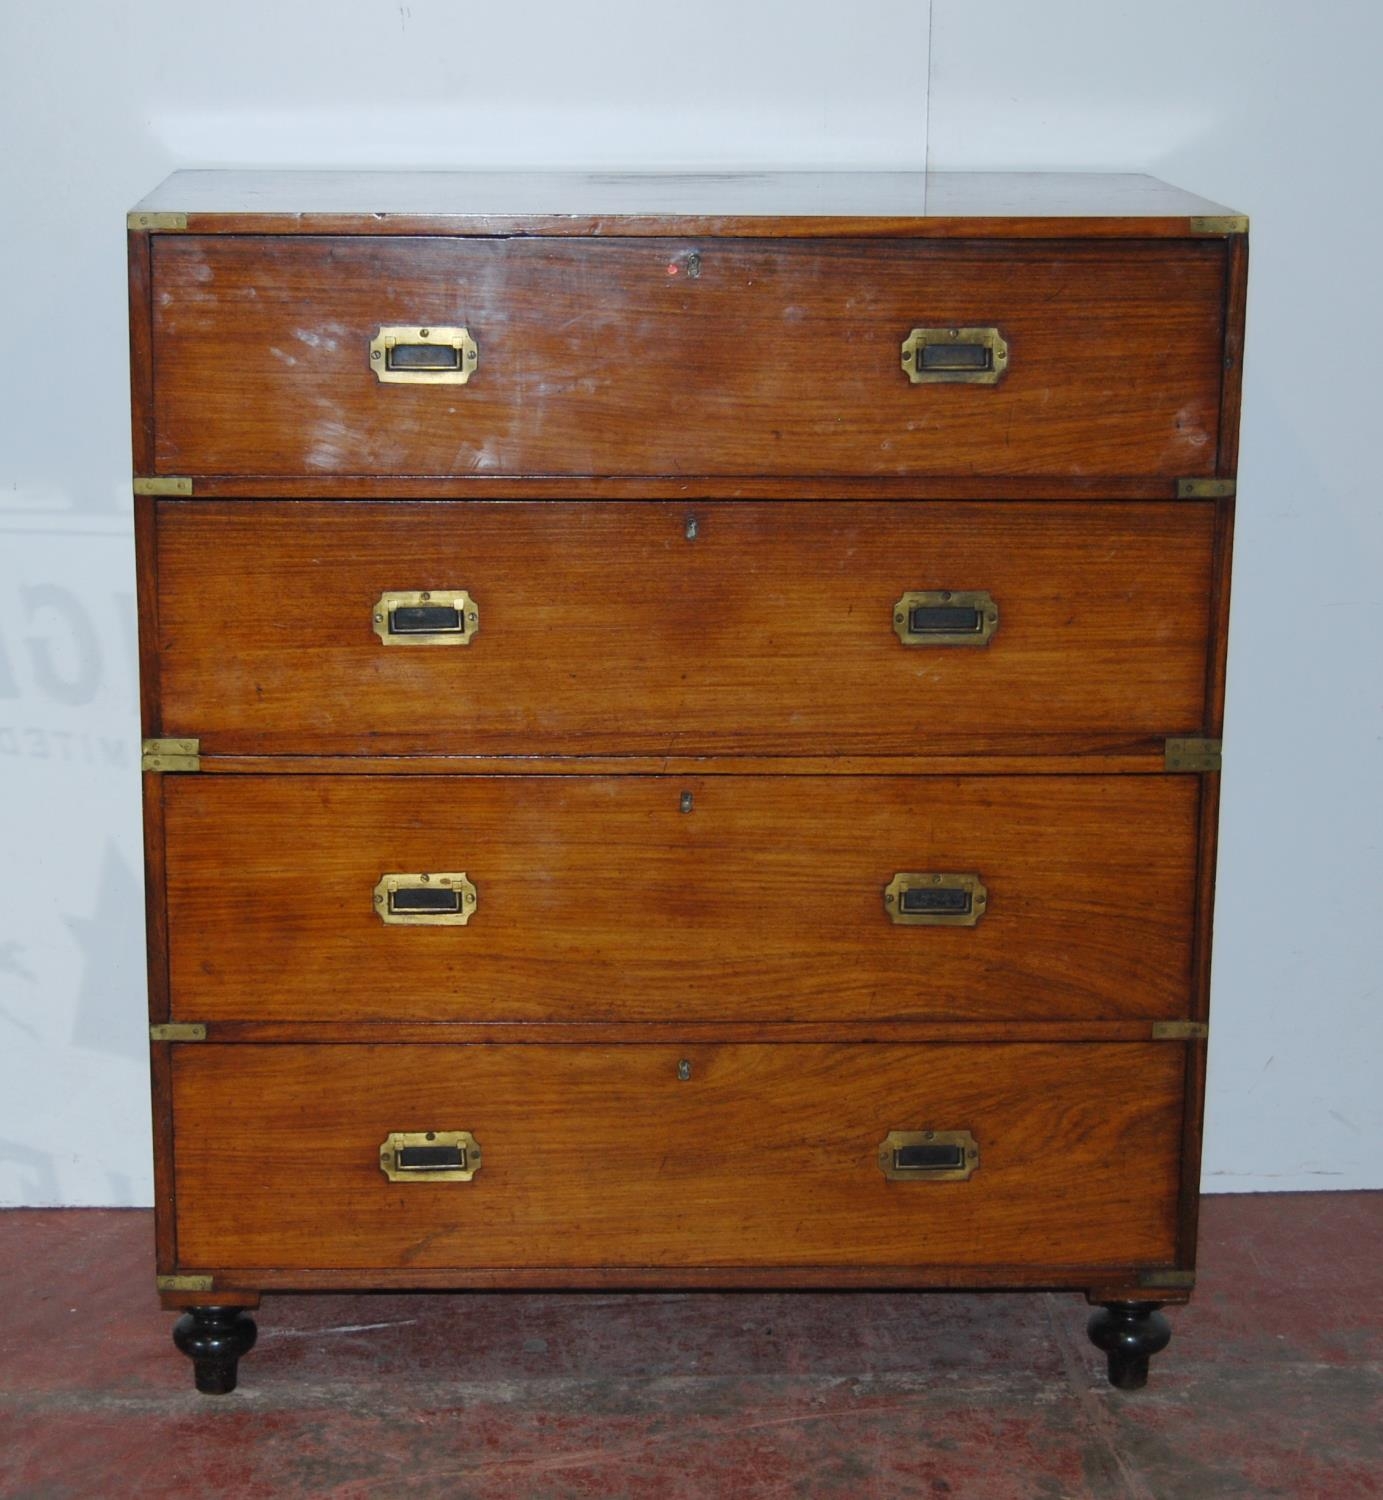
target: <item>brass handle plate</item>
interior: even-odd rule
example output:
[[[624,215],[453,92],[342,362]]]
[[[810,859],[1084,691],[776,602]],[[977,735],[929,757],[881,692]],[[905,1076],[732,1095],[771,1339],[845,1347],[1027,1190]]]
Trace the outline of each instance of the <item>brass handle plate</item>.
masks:
[[[999,624],[999,607],[991,594],[981,590],[906,591],[893,606],[893,629],[905,646],[985,646],[996,632]]]
[[[890,920],[898,925],[975,926],[987,910],[987,890],[976,873],[900,872],[893,877],[884,890],[884,909]]]
[[[1008,345],[996,327],[945,327],[941,328],[913,328],[901,346],[901,366],[912,384],[953,383],[993,385],[999,381],[1008,367]]]
[[[380,327],[369,345],[369,364],[380,383],[465,385],[478,366],[478,346],[466,328],[449,326],[388,325]]]
[[[878,1147],[878,1163],[885,1178],[894,1181],[921,1182],[967,1181],[979,1167],[979,1147],[971,1131],[890,1131]]]
[[[478,605],[465,590],[427,590],[383,593],[372,608],[372,628],[383,644],[395,646],[468,645],[479,628]]]
[[[481,1150],[473,1135],[466,1131],[429,1131],[425,1132],[391,1132],[381,1144],[379,1151],[379,1167],[390,1182],[470,1181],[481,1166]]]
[[[393,872],[383,874],[374,888],[373,903],[375,914],[387,925],[466,926],[477,907],[478,892],[464,872],[441,872],[411,873]]]

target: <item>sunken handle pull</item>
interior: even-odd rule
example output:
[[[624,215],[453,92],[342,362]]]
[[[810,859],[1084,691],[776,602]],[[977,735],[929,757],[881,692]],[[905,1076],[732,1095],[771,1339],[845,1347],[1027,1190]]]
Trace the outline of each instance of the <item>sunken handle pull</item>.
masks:
[[[939,646],[986,646],[999,627],[999,608],[992,594],[981,590],[909,591],[900,597],[893,607],[893,629],[903,644],[910,647]]]
[[[478,905],[478,891],[463,872],[389,872],[381,876],[373,891],[373,904],[376,915],[387,925],[420,926],[464,926],[469,922]]]
[[[469,645],[479,627],[478,605],[465,590],[442,590],[385,592],[375,603],[372,610],[372,629],[385,646],[402,646]]]
[[[414,326],[390,325],[380,327],[368,346],[369,365],[379,381],[386,384],[465,385],[478,366],[478,346],[465,327],[425,325]]]
[[[1007,343],[996,327],[941,327],[937,328],[914,328],[901,345],[901,365],[911,384],[930,384],[951,383],[992,385],[997,383],[1007,371],[1009,355]]]
[[[945,1182],[966,1181],[979,1168],[979,1147],[971,1131],[926,1130],[922,1131],[890,1131],[878,1148],[878,1163],[884,1177],[892,1181],[921,1182]]]
[[[390,1182],[470,1181],[481,1166],[481,1150],[473,1135],[466,1131],[429,1131],[425,1132],[391,1132],[379,1148],[379,1167]]]
[[[987,890],[978,874],[914,871],[897,873],[884,889],[884,911],[895,925],[975,927],[987,910]]]

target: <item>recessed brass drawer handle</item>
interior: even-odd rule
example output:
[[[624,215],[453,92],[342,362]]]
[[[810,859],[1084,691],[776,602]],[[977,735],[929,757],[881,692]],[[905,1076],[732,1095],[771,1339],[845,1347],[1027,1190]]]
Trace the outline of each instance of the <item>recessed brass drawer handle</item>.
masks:
[[[441,384],[465,385],[478,366],[478,346],[465,327],[412,326],[381,326],[369,345],[369,363],[381,383]]]
[[[878,1163],[884,1176],[892,1181],[931,1182],[967,1181],[979,1166],[979,1146],[970,1131],[891,1131],[878,1148]]]
[[[383,874],[373,890],[374,911],[387,925],[466,925],[477,908],[478,892],[463,872],[396,873]]]
[[[884,909],[892,923],[903,925],[975,926],[985,913],[987,906],[987,890],[976,873],[900,872],[887,885],[884,892]]]
[[[428,590],[405,592],[385,592],[375,603],[372,610],[372,629],[385,645],[468,645],[479,627],[478,606],[465,590]]]
[[[946,383],[996,384],[1006,371],[1009,357],[1007,344],[996,327],[945,327],[941,328],[914,328],[901,345],[901,366],[912,384]]]
[[[381,1145],[379,1151],[380,1169],[391,1182],[470,1181],[481,1166],[481,1150],[473,1135],[466,1131],[430,1131],[426,1132],[391,1132]]]
[[[905,592],[893,607],[893,629],[905,646],[985,646],[998,630],[999,608],[990,592],[977,590],[934,590]]]

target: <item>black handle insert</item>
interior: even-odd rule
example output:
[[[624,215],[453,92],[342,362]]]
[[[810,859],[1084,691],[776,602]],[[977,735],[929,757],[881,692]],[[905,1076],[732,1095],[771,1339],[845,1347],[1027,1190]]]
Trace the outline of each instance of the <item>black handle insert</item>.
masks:
[[[929,887],[921,886],[903,890],[901,894],[901,911],[906,914],[936,913],[962,915],[970,913],[972,909],[972,892],[968,889],[953,887]]]
[[[461,612],[457,607],[446,605],[410,605],[396,607],[389,612],[389,629],[394,634],[431,633],[450,630],[460,631],[464,625]]]
[[[954,1170],[963,1168],[965,1164],[964,1148],[959,1144],[916,1144],[896,1147],[893,1152],[893,1163],[895,1170]]]
[[[456,1170],[466,1167],[466,1151],[463,1145],[405,1145],[397,1148],[395,1164],[398,1170]]]
[[[452,370],[461,368],[462,350],[445,344],[420,344],[395,344],[387,350],[386,367],[392,370]]]
[[[993,368],[993,350],[985,344],[941,343],[928,342],[920,347],[920,367],[924,370],[987,370]]]
[[[908,625],[909,632],[915,635],[938,634],[949,635],[966,632],[980,633],[983,625],[983,616],[979,609],[961,606],[927,605],[913,607],[909,610]]]
[[[461,911],[461,893],[454,888],[436,887],[406,887],[393,891],[390,895],[390,910],[400,912],[454,913]]]

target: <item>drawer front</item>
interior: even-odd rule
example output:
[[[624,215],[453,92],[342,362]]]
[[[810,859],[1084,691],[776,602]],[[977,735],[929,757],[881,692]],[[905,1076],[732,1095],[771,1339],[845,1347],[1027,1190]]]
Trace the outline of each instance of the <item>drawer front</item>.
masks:
[[[1184,1049],[1158,1043],[1065,1045],[501,1046],[196,1046],[176,1049],[173,1062],[178,1256],[183,1267],[238,1268],[903,1265],[1116,1265],[1165,1261],[1173,1255]],[[976,1153],[969,1180],[885,1177],[879,1151],[892,1131],[971,1135]],[[470,1181],[408,1170],[392,1181],[380,1167],[381,1147],[394,1133],[469,1132],[481,1162]]]
[[[158,639],[164,733],[199,735],[206,753],[717,754],[962,753],[1022,736],[1156,736],[1196,731],[1203,717],[1213,543],[1213,512],[1207,503],[957,504],[357,503],[164,501],[158,508]],[[993,597],[994,633],[984,644],[904,643],[896,617],[905,594],[980,591]],[[478,618],[470,643],[440,650],[402,633],[388,642],[376,615],[385,596],[465,590]]]
[[[1220,241],[1113,244],[601,241],[157,235],[152,242],[155,453],[159,472],[284,476],[525,474],[1191,475],[1215,472],[1222,361],[1225,249]],[[997,383],[910,383],[900,351],[912,329],[997,328],[1008,351]],[[433,332],[464,326],[478,354],[465,385],[379,380],[370,345],[382,329],[427,326]]]
[[[172,1002],[177,1019],[593,1020],[1171,1018],[1184,1015],[1190,984],[1198,777],[658,777],[247,776],[205,774],[163,778]],[[975,925],[895,923],[885,890],[897,875],[977,875],[986,900],[969,908]],[[383,876],[465,875],[477,894],[464,924],[428,925],[382,920]],[[956,915],[953,896],[907,898],[923,914]]]

